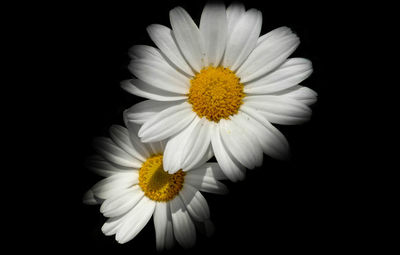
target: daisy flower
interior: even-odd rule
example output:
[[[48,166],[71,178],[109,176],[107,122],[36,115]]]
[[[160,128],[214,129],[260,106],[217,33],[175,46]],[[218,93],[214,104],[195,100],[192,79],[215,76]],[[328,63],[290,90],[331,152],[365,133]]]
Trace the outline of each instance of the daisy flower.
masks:
[[[131,51],[132,60],[129,69],[136,78],[122,82],[122,87],[128,92],[148,99],[126,110],[125,115],[130,122],[142,125],[138,134],[142,142],[152,142],[168,139],[163,159],[165,168],[171,173],[191,167],[210,151],[214,154],[224,173],[232,181],[242,180],[245,175],[245,168],[251,169],[262,164],[263,152],[273,158],[284,159],[288,157],[289,149],[287,139],[271,124],[290,125],[299,124],[309,120],[311,113],[310,105],[316,101],[317,94],[312,90],[299,84],[311,74],[312,66],[309,60],[302,58],[288,58],[295,50],[299,44],[299,39],[288,27],[281,27],[261,36],[262,16],[260,11],[253,9],[246,10],[242,4],[234,3],[227,8],[222,4],[207,4],[202,12],[199,28],[187,12],[181,7],[176,7],[169,12],[172,29],[162,25],[154,24],[147,28],[150,37],[158,48],[142,45],[134,46]]]
[[[98,138],[95,142],[95,148],[99,154],[90,160],[88,165],[94,172],[106,178],[94,185],[84,196],[84,202],[88,204],[101,204],[100,211],[104,216],[109,218],[102,227],[102,232],[106,235],[115,235],[115,239],[120,243],[125,243],[133,239],[143,228],[153,215],[156,238],[156,248],[159,250],[171,248],[175,240],[185,248],[189,248],[195,244],[196,236],[195,223],[202,224],[206,231],[212,230],[213,226],[209,219],[209,206],[200,191],[221,194],[227,193],[226,186],[218,181],[225,178],[217,163],[204,163],[213,155],[207,155],[188,171],[179,170],[172,174],[164,170],[163,164],[164,142],[157,142],[145,144],[141,143],[132,125],[128,126],[129,130],[121,126],[114,125],[110,129],[111,138]]]

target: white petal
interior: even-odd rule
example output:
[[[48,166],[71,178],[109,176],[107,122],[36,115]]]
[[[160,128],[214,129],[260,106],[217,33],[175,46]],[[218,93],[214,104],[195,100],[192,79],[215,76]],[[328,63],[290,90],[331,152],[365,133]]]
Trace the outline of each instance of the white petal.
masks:
[[[140,129],[138,134],[142,141],[143,142],[151,142],[160,141],[170,137],[177,133],[187,126],[194,119],[196,115],[192,110],[191,105],[187,102],[186,102],[170,107],[158,113],[154,116],[145,122]]]
[[[92,157],[91,157],[87,160],[86,165],[90,170],[99,175],[104,177],[108,177],[116,173],[121,173],[129,171],[132,171],[132,168],[127,168],[120,166],[116,165],[112,165],[110,162],[99,156],[94,156]]]
[[[288,158],[289,154],[289,146],[286,138],[261,115],[255,110],[249,107],[243,106],[238,114],[242,115],[247,121],[246,128],[254,134],[257,138],[260,145],[262,146],[264,153],[274,158],[280,159],[284,159]]]
[[[129,134],[129,130],[124,127],[117,125],[112,125],[109,130],[111,138],[116,144],[130,155],[142,162],[143,162],[147,159],[144,156],[139,153],[138,152],[133,146],[130,139]]]
[[[148,120],[153,117],[158,113],[168,108],[181,104],[184,101],[179,101],[163,102],[151,100],[147,100],[136,104],[133,106],[124,111],[124,117],[126,118],[127,122],[132,122],[138,124],[142,124]]]
[[[181,200],[180,196],[176,196],[170,203],[170,208],[172,216],[173,228],[174,234],[177,241],[183,248],[188,248],[192,247],[195,243],[196,239],[196,231],[193,223],[185,206]]]
[[[126,215],[118,216],[120,217],[109,218],[103,225],[101,229],[103,233],[107,236],[113,235],[117,233],[118,230],[122,224],[124,219],[126,218],[128,214],[124,214]]]
[[[156,203],[156,205],[153,217],[154,224],[156,236],[156,247],[157,251],[160,251],[164,249],[166,241],[167,228],[168,220],[168,214],[170,213],[168,210],[168,206],[167,208],[168,203],[160,202],[161,203]]]
[[[243,180],[245,176],[245,168],[231,155],[229,153],[226,148],[221,139],[220,131],[218,125],[215,125],[212,133],[211,140],[214,153],[217,160],[221,168],[224,173],[231,181],[235,182],[239,180]]]
[[[153,155],[156,154],[163,154],[164,150],[163,142],[162,141],[158,142],[154,142],[145,144],[152,149],[151,150]]]
[[[249,55],[256,45],[258,36],[259,36],[261,30],[262,20],[262,15],[260,11],[254,9],[250,9],[242,16],[235,26],[232,32],[227,40],[227,44],[223,61],[223,66],[228,67],[235,72],[243,62]]]
[[[151,149],[147,144],[143,144],[137,134],[140,127],[139,125],[129,121],[127,121],[126,126],[128,127],[129,137],[130,141],[133,146],[133,150],[135,151],[134,155],[138,158],[144,162],[146,161],[148,157],[152,154]]]
[[[199,72],[204,65],[205,61],[204,56],[204,52],[203,39],[198,28],[188,13],[184,9],[180,7],[176,7],[170,11],[170,20],[173,31],[174,36],[179,47],[188,62],[195,71]]]
[[[298,85],[289,89],[275,93],[273,94],[278,95],[280,95],[286,97],[292,98],[301,102],[307,105],[311,105],[317,101],[317,93],[311,89],[303,86]]]
[[[156,203],[145,196],[144,196],[133,209],[129,212],[127,216],[124,220],[120,228],[116,234],[116,239],[120,244],[125,243],[131,240],[140,232],[150,219],[153,214],[155,207]]]
[[[212,162],[208,163],[203,164],[205,165],[199,166],[199,167],[192,170],[191,173],[192,174],[200,176],[208,176],[216,179],[217,180],[226,180],[227,178],[218,163]]]
[[[243,4],[241,3],[234,2],[227,8],[226,13],[227,17],[228,37],[229,37],[237,23],[245,12],[245,8]]]
[[[138,171],[133,171],[125,173],[118,173],[104,179],[95,184],[91,189],[96,197],[103,199],[107,199],[115,195],[121,194],[125,190],[130,187],[138,183]]]
[[[280,65],[292,54],[299,44],[300,42],[299,38],[295,34],[291,33],[282,36],[282,33],[277,29],[279,31],[274,30],[270,32],[271,36],[266,39],[261,43],[254,49],[240,68],[238,69],[237,74],[241,78],[241,82],[245,83],[260,77],[264,75],[273,70]]]
[[[184,185],[182,189],[179,194],[179,195],[186,206],[187,209],[190,214],[195,220],[202,221],[209,218],[210,214],[208,205],[206,199],[201,195],[200,191],[189,185]]]
[[[257,46],[259,45],[267,39],[271,37],[272,36],[284,36],[289,34],[292,33],[291,29],[287,27],[283,26],[278,28],[277,28],[259,37],[257,41]]]
[[[184,94],[188,93],[190,83],[188,78],[171,66],[164,60],[156,60],[144,58],[131,61],[129,66],[129,70],[138,78],[151,85],[162,90],[180,94]]]
[[[101,137],[94,139],[94,147],[97,152],[103,157],[111,162],[122,166],[136,168],[140,168],[142,164],[142,162],[135,158],[130,155],[114,143],[110,138]]]
[[[301,82],[308,77],[312,72],[312,66],[311,61],[301,58],[290,58],[277,69],[271,73],[263,77],[252,82],[247,83],[244,88],[244,92],[247,94],[269,94],[281,91],[295,86]]]
[[[137,79],[134,79],[130,80],[126,80],[121,82],[121,87],[127,92],[137,96],[149,99],[161,101],[172,101],[181,100],[186,98],[186,96],[179,94],[163,90],[162,90],[147,83],[141,80]]]
[[[233,156],[243,165],[247,168],[251,169],[262,164],[262,159],[263,157],[261,148],[253,134],[249,130],[245,128],[245,124],[243,120],[237,115],[231,117],[231,120],[222,119],[219,123],[220,132],[222,140],[226,147]]]
[[[185,178],[185,182],[188,184],[201,191],[217,194],[227,194],[228,190],[226,186],[222,183],[218,181],[214,178],[209,176],[201,176],[194,174],[192,174],[192,170],[186,174]]]
[[[90,188],[84,195],[82,201],[85,204],[89,205],[93,205],[100,204],[102,201],[100,199],[96,198],[92,190]]]
[[[172,248],[174,245],[175,241],[174,237],[172,220],[172,216],[170,208],[170,203],[167,203],[167,223],[165,241],[165,246],[167,250]]]
[[[159,50],[151,46],[145,45],[135,45],[129,50],[129,54],[130,56],[133,60],[142,59],[150,59],[163,61],[163,58]]]
[[[251,96],[249,95],[244,98],[244,105],[255,109],[261,113],[269,122],[278,124],[287,125],[294,125],[303,123],[309,120],[311,116],[311,109],[305,104],[297,100],[293,99],[289,97],[269,95],[261,95]]]
[[[137,185],[125,190],[125,191],[116,195],[110,197],[104,201],[100,208],[100,212],[106,217],[117,217],[126,213],[137,204],[144,195],[144,193],[138,185]]]
[[[165,56],[174,64],[180,69],[187,74],[191,76],[195,76],[192,70],[182,55],[174,39],[172,30],[165,26],[157,24],[153,24],[146,28],[149,34],[149,35],[153,41]]]
[[[206,119],[200,119],[197,117],[195,117],[192,123],[186,128],[169,140],[166,147],[164,155],[164,169],[170,173],[174,173],[180,169],[186,170],[190,170],[192,166],[196,165],[202,160],[204,156],[207,152],[209,148],[211,136],[211,130]]]
[[[224,53],[226,43],[227,35],[227,21],[225,8],[224,4],[218,3],[208,3],[204,8],[201,16],[200,25],[200,32],[204,41],[204,48],[206,55],[205,66],[218,66],[221,60]]]

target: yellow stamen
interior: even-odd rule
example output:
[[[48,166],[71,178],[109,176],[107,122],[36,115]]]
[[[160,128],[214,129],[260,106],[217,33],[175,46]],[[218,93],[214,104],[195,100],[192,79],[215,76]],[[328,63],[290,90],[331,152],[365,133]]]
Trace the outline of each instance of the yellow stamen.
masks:
[[[144,192],[146,196],[155,201],[161,202],[165,202],[170,200],[174,198],[179,192],[182,189],[184,180],[185,173],[181,170],[173,174],[170,174],[163,169],[163,155],[155,155],[148,158],[143,164],[139,172],[139,185]]]
[[[217,67],[205,67],[190,81],[191,85],[188,96],[188,100],[192,105],[193,111],[200,117],[206,117],[209,121],[219,122],[220,119],[229,119],[229,116],[236,114],[240,106],[243,102],[242,100],[246,94],[243,91],[243,85],[240,80],[229,68]]]

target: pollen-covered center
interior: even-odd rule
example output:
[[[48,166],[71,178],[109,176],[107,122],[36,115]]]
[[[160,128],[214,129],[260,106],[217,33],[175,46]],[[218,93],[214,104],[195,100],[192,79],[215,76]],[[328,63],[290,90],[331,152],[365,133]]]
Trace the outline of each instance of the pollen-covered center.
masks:
[[[143,163],[141,168],[139,171],[139,185],[144,192],[147,197],[155,201],[164,202],[168,201],[174,198],[179,192],[182,189],[184,180],[185,172],[180,170],[174,174],[170,174],[163,169],[163,155],[156,155],[151,157],[150,157]]]
[[[193,111],[200,117],[206,117],[209,121],[219,122],[220,119],[227,119],[232,115],[236,114],[240,106],[243,102],[242,100],[245,95],[243,91],[243,84],[240,83],[240,79],[230,69],[222,67],[205,67],[190,81],[191,85],[188,96],[188,100],[192,105]]]

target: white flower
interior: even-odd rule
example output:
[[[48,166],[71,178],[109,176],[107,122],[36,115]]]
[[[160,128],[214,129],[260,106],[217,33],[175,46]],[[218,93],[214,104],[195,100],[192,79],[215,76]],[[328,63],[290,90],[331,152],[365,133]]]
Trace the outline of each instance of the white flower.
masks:
[[[163,165],[172,173],[189,168],[211,150],[225,174],[233,182],[244,178],[246,168],[251,169],[262,164],[263,152],[274,158],[283,159],[288,156],[289,148],[287,140],[271,123],[286,125],[300,124],[310,119],[311,111],[309,106],[316,101],[317,94],[311,89],[298,85],[312,73],[312,66],[309,60],[302,58],[288,58],[299,44],[299,39],[288,27],[280,27],[260,37],[262,15],[260,11],[253,9],[245,11],[244,5],[235,3],[225,9],[224,4],[207,4],[202,13],[199,29],[184,9],[177,7],[170,11],[171,29],[162,25],[150,25],[147,29],[151,38],[158,48],[142,45],[132,47],[130,70],[138,78],[122,82],[122,87],[130,93],[150,99],[133,106],[125,112],[125,117],[131,122],[142,125],[138,135],[143,142],[154,142],[168,138]]]
[[[194,222],[200,222],[206,229],[212,229],[212,224],[209,218],[209,206],[200,191],[222,194],[227,192],[226,186],[217,180],[226,179],[217,163],[204,163],[213,155],[207,155],[188,172],[178,171],[171,175],[163,169],[162,159],[165,143],[161,142],[142,144],[136,134],[132,129],[133,125],[129,125],[129,130],[120,126],[111,126],[110,131],[111,138],[97,138],[95,147],[100,156],[93,157],[89,162],[89,167],[98,174],[106,178],[94,185],[84,196],[84,202],[88,204],[102,204],[100,210],[103,215],[109,218],[101,228],[105,235],[115,235],[116,240],[120,243],[128,242],[136,236],[153,216],[156,235],[156,246],[158,250],[172,247],[175,238],[179,244],[186,248],[193,246],[196,239],[196,234]]]

